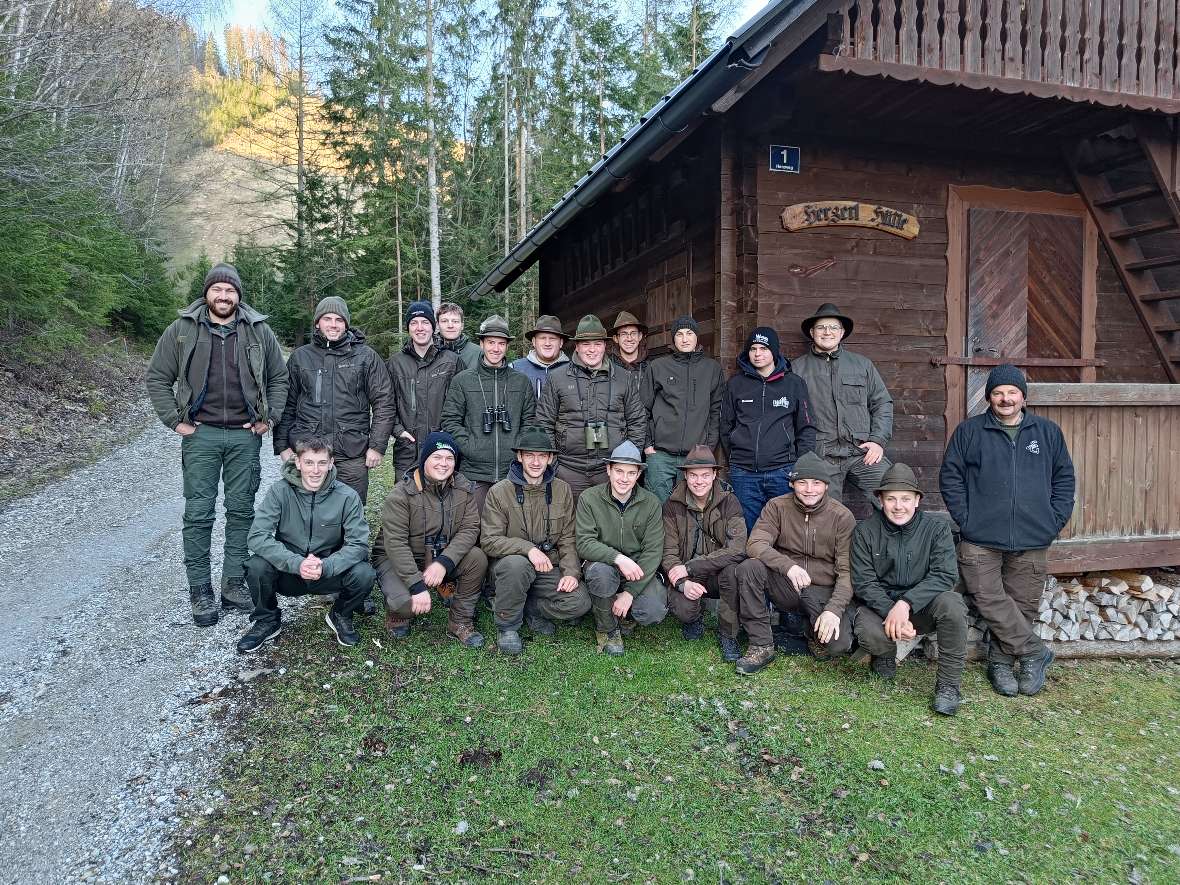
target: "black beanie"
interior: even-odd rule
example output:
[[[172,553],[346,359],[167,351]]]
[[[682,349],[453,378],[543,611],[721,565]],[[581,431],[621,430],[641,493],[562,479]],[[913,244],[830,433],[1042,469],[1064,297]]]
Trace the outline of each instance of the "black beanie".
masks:
[[[443,431],[434,431],[427,436],[421,447],[418,464],[419,471],[423,471],[425,462],[432,453],[439,450],[451,450],[455,457],[455,471],[458,472],[462,460],[460,448],[451,434]],[[421,473],[424,480],[425,474]]]
[[[687,329],[692,331],[699,336],[699,324],[689,315],[678,317],[674,322],[671,329],[672,336],[682,329]]]
[[[243,292],[243,287],[239,274],[233,265],[226,263],[218,263],[209,270],[204,279],[203,288],[203,298],[207,293],[209,288],[216,283],[225,283],[233,286],[241,299]]]
[[[416,301],[411,303],[407,312],[405,319],[405,325],[408,330],[409,323],[414,319],[420,317],[426,318],[431,324],[432,328],[437,328],[437,324],[434,311],[430,302],[424,301]]]
[[[1022,371],[1012,364],[1004,364],[994,367],[989,374],[986,385],[985,396],[989,396],[993,389],[999,386],[1008,385],[1017,387],[1021,392],[1023,396],[1027,397],[1027,380]]]
[[[769,327],[756,327],[750,334],[748,338],[744,349],[747,354],[754,344],[760,344],[770,349],[776,361],[781,358],[779,337],[776,331]]]

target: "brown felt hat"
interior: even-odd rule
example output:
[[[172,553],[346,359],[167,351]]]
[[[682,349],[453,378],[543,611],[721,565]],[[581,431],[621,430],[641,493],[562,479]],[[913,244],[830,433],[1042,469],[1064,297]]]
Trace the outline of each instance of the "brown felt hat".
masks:
[[[645,324],[641,322],[631,313],[626,311],[622,311],[617,316],[611,328],[611,334],[614,335],[621,328],[629,326],[636,326],[643,334],[647,334],[648,328]]]
[[[691,449],[678,469],[683,470],[694,468],[711,468],[718,469],[719,465],[715,457],[712,449],[703,445],[697,445]]]
[[[831,303],[825,303],[818,308],[813,315],[803,320],[801,327],[804,335],[810,337],[812,327],[821,319],[829,318],[839,320],[844,327],[844,337],[847,338],[851,336],[854,324],[852,319],[842,314],[837,306]]]
[[[877,495],[889,491],[908,491],[916,493],[921,496],[922,492],[912,468],[901,462],[894,464],[887,470],[875,491]]]
[[[531,341],[536,334],[541,333],[549,333],[559,336],[564,340],[571,337],[563,331],[560,319],[552,315],[541,315],[537,320],[532,329],[528,330],[524,335],[527,340]]]

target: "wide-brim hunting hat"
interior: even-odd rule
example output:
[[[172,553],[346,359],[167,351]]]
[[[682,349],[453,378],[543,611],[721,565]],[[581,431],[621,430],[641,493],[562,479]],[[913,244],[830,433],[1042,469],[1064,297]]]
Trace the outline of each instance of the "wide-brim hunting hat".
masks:
[[[557,450],[549,434],[541,427],[530,425],[522,428],[513,447],[513,452],[533,452],[556,453]]]
[[[497,314],[492,314],[482,321],[477,334],[477,338],[494,337],[500,337],[511,341],[511,336],[507,319]]]
[[[624,464],[637,466],[642,470],[646,466],[643,461],[640,451],[631,441],[625,440],[614,449],[609,457],[605,459],[607,464]]]
[[[810,337],[812,327],[821,319],[830,318],[839,320],[844,327],[844,338],[851,336],[854,324],[851,318],[841,313],[838,307],[831,303],[825,303],[818,308],[813,315],[803,320],[801,327],[804,335]]]
[[[570,336],[563,331],[560,319],[552,315],[541,315],[537,320],[532,329],[528,330],[525,334],[525,339],[531,341],[536,334],[541,333],[547,333],[559,336],[564,340],[568,339]]]
[[[807,452],[798,459],[789,477],[791,482],[804,479],[817,480],[830,484],[832,479],[832,471],[830,465],[822,458],[812,452]]]
[[[597,316],[588,313],[580,319],[573,337],[574,342],[605,340],[609,337],[604,326]]]
[[[642,333],[647,334],[648,328],[645,324],[640,322],[632,313],[625,311],[621,311],[617,316],[611,328],[611,334],[614,335],[621,328],[629,326],[636,326]]]
[[[907,491],[922,495],[922,490],[918,484],[913,469],[903,463],[895,463],[887,470],[875,491],[876,495],[890,491]]]
[[[694,468],[708,468],[719,469],[719,465],[715,457],[712,449],[703,445],[697,445],[691,449],[678,469],[684,471]]]

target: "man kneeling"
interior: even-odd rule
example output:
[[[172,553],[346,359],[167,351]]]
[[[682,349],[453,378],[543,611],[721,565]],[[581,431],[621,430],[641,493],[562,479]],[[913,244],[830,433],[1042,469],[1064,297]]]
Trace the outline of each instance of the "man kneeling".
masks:
[[[478,545],[480,523],[475,484],[457,472],[462,459],[452,435],[436,431],[427,436],[421,448],[418,466],[407,473],[388,495],[383,505],[381,527],[374,541],[373,560],[387,607],[385,626],[391,638],[402,639],[409,635],[412,617],[428,613],[432,606],[430,589],[450,598],[447,635],[469,648],[480,648],[484,638],[475,630],[474,617],[488,560]]]
[[[555,630],[554,620],[574,620],[590,610],[590,596],[581,581],[580,564],[575,544],[573,495],[567,482],[554,478],[553,463],[556,449],[546,432],[538,427],[522,428],[515,447],[515,462],[508,467],[508,478],[491,486],[484,505],[480,545],[485,554],[492,559],[496,590],[493,607],[498,634],[497,645],[502,654],[517,655],[523,650],[519,630],[525,620],[534,634],[552,635]]]
[[[649,626],[661,622],[667,613],[667,593],[657,574],[663,551],[664,536],[660,502],[653,494],[637,485],[643,465],[638,448],[631,441],[623,441],[606,460],[608,482],[590,488],[579,497],[576,513],[576,544],[578,553],[587,563],[584,572],[592,603],[599,651],[616,656],[624,653],[620,620],[630,615],[636,625]]]
[[[847,508],[827,495],[832,468],[821,458],[810,451],[799,458],[790,477],[792,494],[778,496],[767,503],[749,536],[747,551],[751,557],[738,568],[741,618],[751,642],[745,655],[736,662],[737,672],[749,675],[766,667],[775,657],[767,597],[782,614],[803,608],[812,632],[818,657],[835,657],[850,652],[852,637],[850,604],[852,593],[849,564],[849,546],[856,520]]]
[[[915,638],[920,633],[936,633],[939,653],[933,709],[943,715],[954,715],[961,703],[960,685],[965,663],[967,634],[966,605],[960,593],[954,589],[958,574],[950,521],[917,511],[922,496],[912,469],[899,462],[888,469],[876,491],[883,508],[855,527],[851,548],[851,563],[854,594],[860,604],[856,614],[856,635],[861,647],[870,653],[873,672],[890,680],[896,673],[896,642]]]
[[[339,593],[335,602],[324,618],[342,646],[353,646],[359,640],[352,624],[352,614],[362,606],[375,581],[375,572],[367,560],[369,530],[359,494],[336,478],[331,445],[325,439],[305,438],[295,446],[295,457],[282,466],[282,477],[272,484],[257,509],[247,539],[253,554],[245,563],[246,578],[253,602],[252,626],[236,646],[240,653],[252,652],[280,634],[280,615],[276,596]]]

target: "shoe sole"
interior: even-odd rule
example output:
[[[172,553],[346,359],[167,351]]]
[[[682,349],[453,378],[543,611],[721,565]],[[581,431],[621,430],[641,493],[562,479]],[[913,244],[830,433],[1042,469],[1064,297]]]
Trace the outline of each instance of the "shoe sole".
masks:
[[[201,627],[210,627],[216,625],[220,616],[215,613],[212,617],[206,616],[198,618],[199,617],[194,616],[193,621],[196,626]]]
[[[1028,696],[1032,696],[1040,692],[1043,688],[1047,679],[1047,672],[1048,668],[1055,660],[1055,655],[1051,650],[1047,650],[1048,659],[1045,662],[1041,670],[1041,678],[1033,689],[1028,691],[1019,690],[1019,693]]]
[[[223,602],[220,603],[221,612],[236,612],[248,614],[252,614],[254,610],[253,604],[242,605],[230,602],[231,603]]]
[[[331,613],[330,611],[325,614],[325,621],[335,637],[339,645],[348,648],[355,646],[356,642],[346,642],[340,635],[331,618]]]
[[[243,649],[239,647],[237,650],[239,654],[252,654],[261,650],[267,643],[272,642],[281,634],[281,627],[276,627],[274,632],[263,638],[258,645],[250,649]]]

